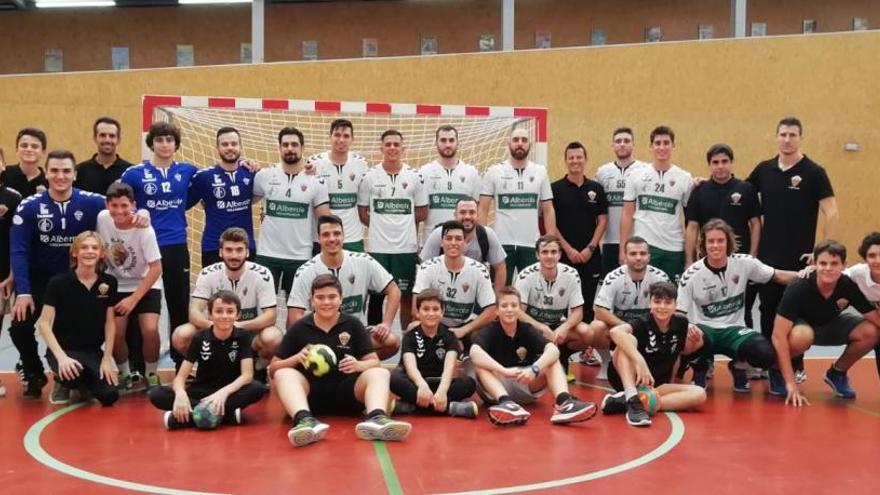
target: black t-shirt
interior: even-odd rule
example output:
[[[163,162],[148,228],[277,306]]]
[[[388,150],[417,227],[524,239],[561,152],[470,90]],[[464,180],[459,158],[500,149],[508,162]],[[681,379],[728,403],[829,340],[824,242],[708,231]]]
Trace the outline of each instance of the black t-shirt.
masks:
[[[10,270],[10,236],[11,222],[17,208],[22,198],[16,190],[9,188],[4,185],[0,185],[0,280],[4,280],[9,276]]]
[[[117,155],[115,162],[106,168],[96,161],[97,153],[91,159],[81,163],[76,166],[76,179],[74,183],[74,187],[83,190],[103,195],[106,195],[107,190],[112,183],[119,180],[124,171],[133,164],[121,158]]]
[[[98,351],[104,342],[104,334],[107,308],[112,306],[117,294],[117,282],[114,277],[105,273],[99,273],[97,279],[89,290],[81,283],[73,270],[55,275],[48,283],[43,304],[54,307],[55,315],[52,330],[63,350]]]
[[[313,312],[300,319],[291,326],[283,338],[276,355],[281,359],[286,359],[300,352],[307,344],[324,344],[333,349],[339,363],[347,354],[359,359],[373,351],[372,345],[369,334],[358,318],[347,314],[341,314],[336,324],[327,332],[316,326]],[[321,380],[340,378],[343,374],[334,368],[329,374],[322,376]],[[312,373],[304,372],[305,376],[309,379],[313,379]],[[305,370],[300,366],[301,371]]]
[[[643,356],[655,381],[655,386],[671,382],[673,367],[684,348],[686,341],[689,323],[686,317],[677,314],[672,317],[668,330],[664,332],[660,331],[653,316],[649,314],[626,322],[633,328],[633,335],[636,339],[638,352]],[[616,347],[612,341],[612,350]]]
[[[692,192],[686,210],[686,220],[697,222],[700,227],[713,218],[719,218],[727,222],[733,228],[739,242],[739,253],[748,253],[751,239],[749,224],[749,219],[761,216],[761,207],[754,186],[748,182],[732,177],[728,182],[721,184],[711,179],[704,182]]]
[[[843,273],[833,292],[826,300],[819,291],[815,272],[806,279],[798,279],[789,284],[784,293],[777,310],[777,314],[793,322],[801,320],[814,327],[823,325],[831,321],[850,305],[858,311],[863,314],[870,312],[875,309],[865,297],[856,283]]]
[[[434,337],[427,336],[421,326],[416,327],[403,335],[401,346],[401,354],[411,353],[415,355],[417,367],[423,377],[441,377],[447,352],[452,351],[458,352],[460,348],[459,338],[445,326],[441,324]],[[401,355],[400,367],[403,368],[403,359]]]
[[[550,184],[553,194],[553,203],[556,213],[556,220],[557,228],[561,234],[575,249],[582,250],[589,244],[595,231],[598,215],[608,215],[608,204],[604,189],[598,182],[586,178],[580,187],[579,186],[564,177]]]
[[[543,354],[547,341],[540,332],[527,323],[518,322],[515,334],[511,337],[506,335],[499,321],[494,321],[486,327],[479,331],[473,339],[473,344],[478,345],[500,364],[505,367],[525,367],[530,366]]]
[[[763,225],[758,256],[761,261],[778,269],[793,270],[804,268],[804,262],[799,258],[804,254],[812,252],[815,242],[819,202],[824,199],[835,195],[825,169],[805,156],[796,164],[784,172],[778,168],[778,156],[758,164],[749,176],[747,180],[754,185],[761,198],[763,218]]]
[[[31,180],[28,180],[18,164],[6,166],[6,169],[0,175],[0,183],[15,190],[21,194],[22,198],[27,198],[27,197],[47,189],[48,187],[48,182],[45,176],[43,169],[39,166],[39,174]]]
[[[244,330],[235,326],[229,337],[221,340],[213,333],[213,326],[196,334],[192,340],[186,355],[185,360],[197,365],[196,377],[192,386],[213,390],[217,390],[231,383],[241,375],[241,360],[254,358],[251,343],[252,336]]]

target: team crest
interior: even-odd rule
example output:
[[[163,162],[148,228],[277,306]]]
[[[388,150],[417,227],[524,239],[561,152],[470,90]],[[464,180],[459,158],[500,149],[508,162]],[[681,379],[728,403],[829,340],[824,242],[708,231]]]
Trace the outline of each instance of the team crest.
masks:
[[[148,195],[153,195],[157,192],[157,188],[156,184],[151,182],[144,185],[144,192]]]
[[[734,284],[738,284],[740,277],[738,274],[734,274],[731,278],[731,279]]]
[[[440,361],[444,359],[446,354],[446,350],[443,348],[439,347],[435,349],[435,353],[437,357]]]
[[[799,184],[801,183],[802,179],[799,175],[793,175],[790,180],[791,184],[791,188],[796,189],[798,189]]]
[[[51,219],[47,218],[43,218],[38,221],[38,228],[41,232],[48,233],[53,229],[54,225]],[[22,223],[17,223],[20,224]]]
[[[462,284],[462,289],[464,293],[468,292],[468,291],[470,288],[470,284],[465,282],[465,283]]]
[[[98,291],[100,295],[105,295],[108,293],[109,289],[109,285],[105,283],[101,283],[98,287]]]
[[[301,191],[304,192],[308,189],[307,185],[303,184],[299,187],[301,187]]]
[[[242,293],[242,298],[247,296],[248,292],[248,287],[244,287]]]
[[[226,193],[225,189],[221,186],[219,186],[213,188],[213,193],[215,198],[217,199],[221,199],[225,197]]]
[[[461,183],[464,184],[466,180],[467,179],[463,176],[462,176],[459,178]]]
[[[526,348],[521,346],[516,349],[516,354],[518,358],[522,361],[526,360],[527,352],[528,352]]]
[[[732,193],[730,197],[731,197],[732,204],[736,205],[740,203],[741,198],[741,194],[737,192],[733,193]]]
[[[348,332],[343,332],[339,334],[338,339],[341,345],[346,346],[350,340],[351,336]]]
[[[242,179],[244,185],[246,185],[246,186],[250,184],[250,178],[246,177]]]
[[[234,350],[229,351],[228,356],[230,360],[230,362],[234,362],[233,363],[236,361],[237,353],[238,353],[237,349],[232,349]]]
[[[837,307],[841,310],[842,310],[846,308],[850,305],[848,300],[845,298],[841,298],[836,301],[836,303]]]
[[[596,194],[596,192],[594,191],[588,191],[587,194],[588,200],[591,202],[595,202]]]
[[[408,183],[406,182],[402,182],[402,187],[404,190],[407,189],[408,185]]]
[[[181,180],[182,182],[182,175],[180,173],[176,173],[174,176],[176,181],[180,182]]]
[[[561,297],[565,295],[566,291],[567,290],[563,287],[560,287],[559,292],[559,296]]]
[[[355,175],[354,173],[350,173],[348,177],[353,183],[355,179]]]
[[[355,275],[353,274],[348,277],[348,280],[350,284],[354,284],[355,280]]]
[[[672,178],[669,182],[669,186],[672,187],[674,187],[676,183],[677,182],[673,179]]]
[[[534,182],[535,178],[536,177],[532,176],[530,177],[529,178],[529,182],[532,183]]]
[[[78,221],[80,221],[83,217],[83,212],[79,210],[78,210],[74,212],[74,218]]]

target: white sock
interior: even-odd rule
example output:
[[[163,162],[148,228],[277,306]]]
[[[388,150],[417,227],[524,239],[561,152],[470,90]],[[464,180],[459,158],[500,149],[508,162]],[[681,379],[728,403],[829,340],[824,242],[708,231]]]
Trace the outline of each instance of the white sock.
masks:
[[[154,374],[156,374],[158,369],[158,362],[145,362],[145,368],[147,375]]]
[[[626,387],[624,391],[625,393],[625,398],[628,400],[633,397],[637,396],[637,388],[635,387]]]
[[[129,362],[130,361],[126,360],[120,363],[117,363],[117,367],[119,371],[120,374],[125,375],[131,374],[130,373],[130,367]]]

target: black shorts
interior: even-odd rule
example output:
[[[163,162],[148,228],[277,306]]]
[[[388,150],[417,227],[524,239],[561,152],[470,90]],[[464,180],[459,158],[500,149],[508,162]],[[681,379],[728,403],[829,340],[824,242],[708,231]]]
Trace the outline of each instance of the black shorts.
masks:
[[[615,391],[623,391],[624,389],[621,379],[612,362],[608,368],[607,374],[609,383]],[[672,379],[671,370],[668,372],[664,372],[667,370],[654,370],[650,370],[655,382],[653,386],[655,388],[667,383],[670,383]],[[656,371],[662,371],[659,373]]]
[[[309,406],[314,414],[360,414],[364,412],[364,405],[355,398],[355,385],[360,373],[355,373],[348,375],[343,375],[338,378],[309,378],[310,391],[308,397]]]
[[[148,313],[161,314],[161,305],[162,291],[159,289],[150,289],[140,300],[130,313],[130,316]],[[116,298],[113,302],[114,305],[133,293],[118,292]]]

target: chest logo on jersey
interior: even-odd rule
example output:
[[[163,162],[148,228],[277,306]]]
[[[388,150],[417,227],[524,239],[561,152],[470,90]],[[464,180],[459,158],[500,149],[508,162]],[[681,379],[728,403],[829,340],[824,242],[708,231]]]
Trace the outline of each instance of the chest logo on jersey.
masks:
[[[459,179],[462,184],[464,184],[466,180],[466,177],[464,176],[460,176]]]
[[[733,276],[732,274],[731,280],[734,284],[738,284],[740,280],[740,276],[738,274],[734,274]]]
[[[404,181],[401,185],[404,190],[407,189],[408,185],[408,183]]]
[[[304,184],[303,183],[300,187],[302,192],[306,192],[306,191],[308,188],[308,186]]]
[[[347,332],[343,332],[339,334],[338,339],[341,345],[343,346],[347,346],[349,341],[350,341],[351,335]]]
[[[739,205],[742,196],[739,192],[735,192],[730,195],[731,201],[731,205]]]
[[[566,292],[566,289],[561,287],[558,292],[560,297],[564,296]]]
[[[213,185],[218,186],[218,185],[222,187],[223,183],[221,176],[218,174],[212,174],[213,178]]]
[[[224,198],[226,194],[225,190],[222,186],[218,186],[213,188],[213,194],[215,198],[220,199]]]
[[[209,341],[203,341],[201,346],[200,353],[200,357],[202,361],[206,361],[210,359],[211,353],[211,347]]]
[[[464,293],[466,293],[468,292],[470,288],[470,284],[466,282],[464,283],[463,283],[461,287]]]
[[[175,173],[174,177],[177,182],[181,182],[182,180],[182,175],[179,173]]]
[[[83,217],[84,213],[82,211],[78,210],[74,212],[74,218],[78,221],[80,221]]]
[[[38,229],[42,232],[47,233],[52,230],[54,225],[51,219],[43,218],[38,221]]]
[[[520,361],[524,361],[527,356],[527,349],[521,346],[516,349],[516,354]]]
[[[850,305],[849,301],[845,298],[841,298],[836,301],[836,303],[837,307],[842,310],[846,308]]]
[[[48,208],[48,205],[44,204],[40,204],[39,211],[39,216],[51,216],[51,214]]]
[[[106,296],[109,290],[109,285],[105,283],[101,283],[98,287],[98,291],[99,295],[104,296]]]
[[[799,175],[795,175],[790,178],[790,180],[791,186],[788,188],[792,189],[799,190],[799,186],[802,181],[802,179]]]
[[[348,279],[349,283],[353,285],[355,282],[356,278],[354,274],[353,274],[348,277]]]
[[[156,194],[157,190],[157,184],[153,182],[149,182],[151,183],[146,183],[144,186],[144,192],[148,195],[152,195]]]
[[[443,360],[445,357],[446,353],[446,349],[442,347],[437,347],[435,350],[435,354],[439,360]],[[442,341],[438,343],[438,346],[442,346],[443,342]]]
[[[228,356],[230,360],[230,362],[235,362],[238,354],[238,343],[239,342],[235,341],[230,345],[231,349],[228,353]]]
[[[670,179],[669,184],[670,187],[674,187],[676,183],[677,182],[673,179]]]
[[[588,201],[591,203],[595,203],[596,199],[596,192],[594,191],[588,191],[587,194]]]
[[[150,170],[144,170],[144,179],[147,180],[155,180],[155,178]]]

